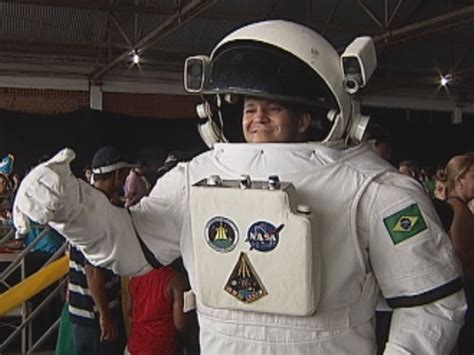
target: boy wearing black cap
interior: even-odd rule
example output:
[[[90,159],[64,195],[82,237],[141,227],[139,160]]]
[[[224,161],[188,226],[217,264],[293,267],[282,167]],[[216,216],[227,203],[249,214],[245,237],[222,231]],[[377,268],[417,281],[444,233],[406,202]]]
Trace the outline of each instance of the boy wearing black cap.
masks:
[[[78,355],[85,354],[91,355],[98,354],[122,354],[125,346],[125,336],[123,318],[121,311],[120,292],[120,278],[108,270],[92,266],[78,249],[71,247],[70,257],[69,310],[73,328],[75,346]],[[92,167],[94,186],[106,194],[108,198],[112,203],[117,205],[120,200],[118,194],[123,185],[130,170],[134,165],[124,152],[117,147],[104,147],[97,151],[93,158]]]

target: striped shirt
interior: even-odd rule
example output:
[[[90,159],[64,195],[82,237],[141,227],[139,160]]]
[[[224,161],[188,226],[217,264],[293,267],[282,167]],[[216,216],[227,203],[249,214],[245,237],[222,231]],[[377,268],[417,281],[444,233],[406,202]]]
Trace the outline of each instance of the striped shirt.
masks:
[[[70,251],[69,274],[70,277],[68,289],[69,293],[69,311],[71,322],[86,325],[98,325],[99,313],[91,294],[86,276],[85,267],[88,262],[84,255],[78,249],[71,247]],[[108,304],[111,315],[120,315],[121,310],[120,291],[120,277],[105,269],[106,275],[106,282],[105,287]]]

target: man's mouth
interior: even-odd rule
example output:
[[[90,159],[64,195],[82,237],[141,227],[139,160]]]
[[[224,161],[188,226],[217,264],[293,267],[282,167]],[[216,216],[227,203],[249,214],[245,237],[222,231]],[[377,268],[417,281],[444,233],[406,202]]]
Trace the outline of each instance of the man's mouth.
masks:
[[[250,127],[249,132],[252,133],[269,132],[271,131],[270,127],[269,127],[265,125],[254,125]]]

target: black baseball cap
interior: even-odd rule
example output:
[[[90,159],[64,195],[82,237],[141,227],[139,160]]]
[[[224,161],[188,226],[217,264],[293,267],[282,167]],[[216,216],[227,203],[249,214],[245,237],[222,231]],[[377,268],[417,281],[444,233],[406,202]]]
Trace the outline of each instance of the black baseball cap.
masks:
[[[107,173],[124,168],[132,168],[137,166],[136,162],[132,158],[132,157],[119,147],[115,146],[105,146],[107,147],[100,148],[95,154],[92,161],[92,172],[95,174],[103,174]]]

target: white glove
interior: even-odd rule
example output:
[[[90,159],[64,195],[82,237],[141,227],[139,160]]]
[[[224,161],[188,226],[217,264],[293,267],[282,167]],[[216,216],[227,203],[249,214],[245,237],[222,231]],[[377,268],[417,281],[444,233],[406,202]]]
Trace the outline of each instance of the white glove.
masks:
[[[60,152],[50,160],[34,168],[23,180],[18,190],[14,205],[14,223],[19,233],[26,233],[29,228],[28,218],[40,224],[48,224],[68,239],[70,243],[79,249],[93,265],[109,268],[117,274],[126,275],[138,275],[148,272],[151,268],[144,256],[141,248],[130,216],[127,210],[113,206],[105,194],[77,178],[72,174],[69,164],[75,157],[74,151],[66,148]]]
[[[14,202],[13,211],[13,218],[14,224],[19,234],[26,234],[29,230],[29,223],[28,218],[40,224],[46,224],[51,221],[61,223],[73,218],[79,202],[79,183],[72,173],[69,164],[75,158],[75,154],[70,148],[65,148],[48,161],[37,166],[24,178],[20,185]]]

